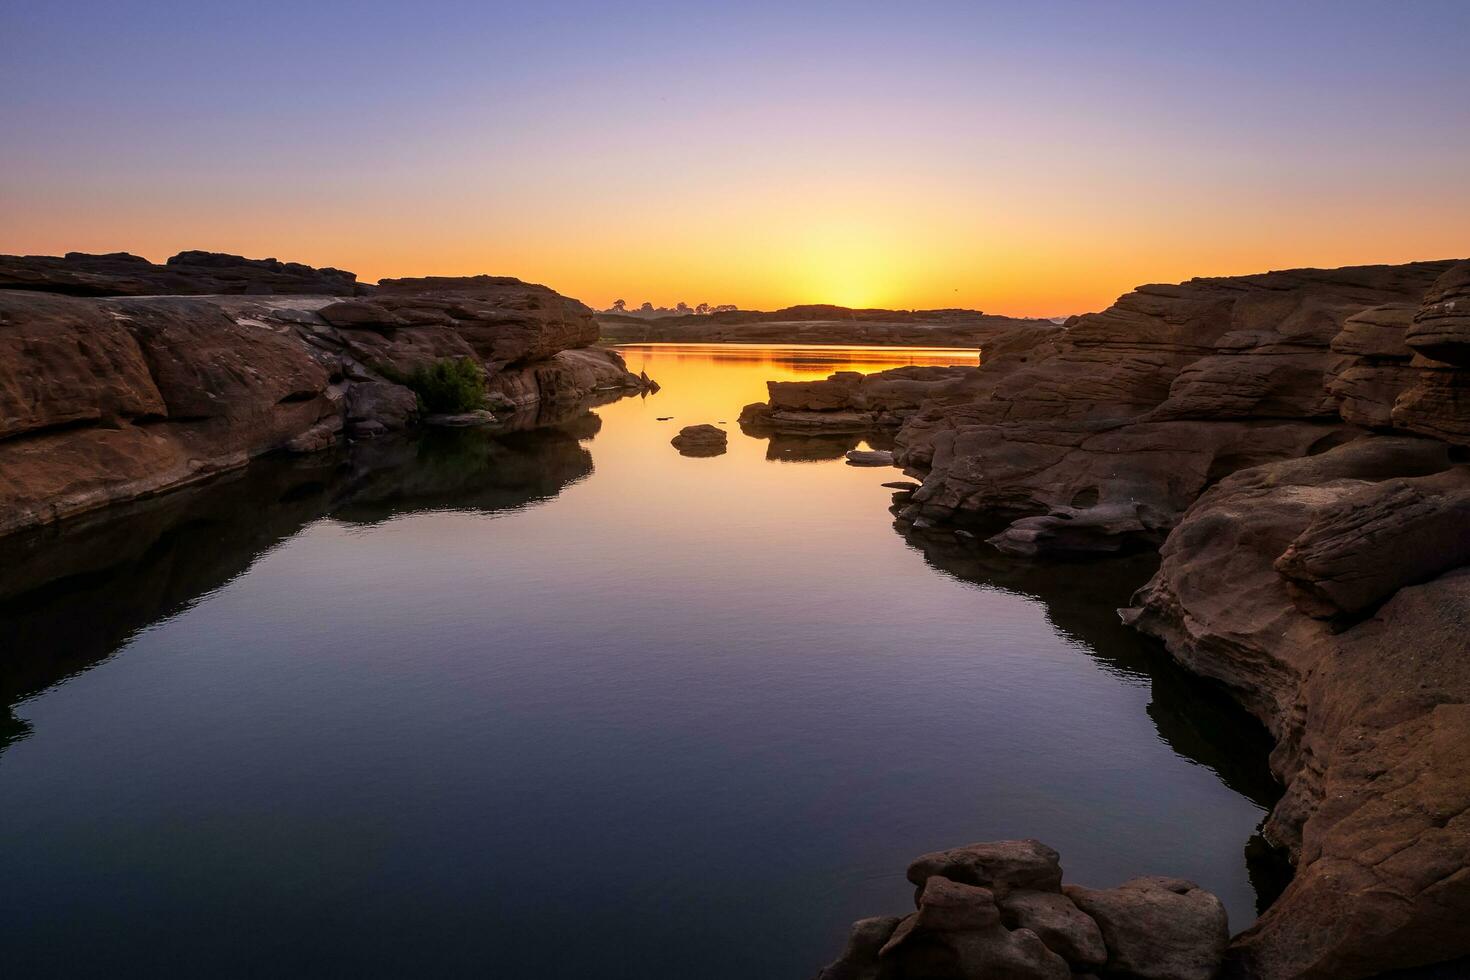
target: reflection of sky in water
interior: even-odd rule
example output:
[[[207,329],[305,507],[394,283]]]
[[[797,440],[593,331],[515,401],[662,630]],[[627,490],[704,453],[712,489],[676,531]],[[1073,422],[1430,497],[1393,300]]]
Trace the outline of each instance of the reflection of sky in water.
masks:
[[[742,404],[763,398],[765,381],[901,363],[931,354],[629,348],[625,356],[664,385],[661,394],[604,405],[587,466],[576,445],[519,443],[516,463],[533,470],[542,450],[567,466],[560,495],[520,510],[451,509],[316,520],[182,612],[141,632],[115,657],[15,707],[31,733],[0,754],[0,837],[0,899],[8,961],[17,974],[316,974],[688,978],[808,977],[838,949],[851,919],[907,906],[903,867],[921,851],[981,839],[1035,835],[1060,849],[1070,880],[1106,886],[1138,872],[1187,875],[1223,895],[1237,928],[1253,914],[1242,851],[1262,811],[1177,747],[1228,758],[1187,689],[1160,683],[1139,643],[1110,613],[1132,584],[1105,565],[1019,574],[912,547],[890,527],[885,471],[827,462],[776,464],[733,424]],[[686,460],[668,445],[680,425],[723,421],[732,434],[726,456]]]

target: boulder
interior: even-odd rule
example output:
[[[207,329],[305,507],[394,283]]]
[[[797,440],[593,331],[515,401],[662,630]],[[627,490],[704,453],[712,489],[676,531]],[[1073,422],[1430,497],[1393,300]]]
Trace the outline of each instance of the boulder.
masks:
[[[410,428],[419,420],[418,398],[413,391],[401,385],[385,382],[364,382],[353,385],[348,396],[346,422],[348,435],[354,438],[369,438]]]
[[[988,889],[1003,897],[1014,890],[1060,892],[1062,876],[1058,853],[1039,841],[1031,839],[977,843],[922,855],[909,865],[907,877],[921,892],[930,878],[938,876],[952,881]]]
[[[915,912],[903,918],[865,919],[856,924],[843,954],[817,980],[989,980],[994,977],[1062,980],[1095,974],[1122,980],[1211,980],[1222,967],[1228,936],[1226,913],[1219,899],[1190,882],[1171,878],[1135,878],[1114,889],[1096,890],[1062,885],[1057,853],[1036,840],[978,843],[922,856],[910,866],[908,878],[917,885]]]
[[[901,920],[897,916],[863,918],[852,925],[847,945],[839,958],[818,973],[817,980],[881,980],[883,974],[878,959],[879,950],[886,944]]]
[[[1012,930],[1003,925],[991,891],[935,876],[926,883],[918,898],[918,911],[901,921],[879,953],[879,961],[892,961],[896,975],[974,980],[1000,976],[1017,980],[1070,980],[1071,972],[1065,960],[1046,946],[1037,935],[1024,928]]]
[[[1455,468],[1437,477],[1384,481],[1345,496],[1341,503],[1319,514],[1274,561],[1273,567],[1284,578],[1297,608],[1310,616],[1326,618],[1361,615],[1404,587],[1430,580],[1443,572],[1470,563],[1470,468]]]
[[[727,432],[713,425],[707,424],[685,426],[670,442],[682,455],[692,457],[706,457],[722,455],[727,451]]]
[[[1106,973],[1144,980],[1212,980],[1220,970],[1229,936],[1226,910],[1217,897],[1187,880],[1161,877],[1136,877],[1113,889],[1094,890],[1073,885],[1066,886],[1065,895],[1099,926],[1107,951]]]
[[[854,449],[846,452],[845,457],[848,465],[857,466],[894,466],[894,457],[892,452],[887,450],[860,450]]]
[[[1020,890],[1011,892],[1001,900],[1002,918],[1008,928],[1029,930],[1037,935],[1047,947],[1064,958],[1074,970],[1101,967],[1108,960],[1108,953],[1097,922],[1080,910],[1068,896],[1054,892]]]
[[[373,300],[393,312],[409,309],[439,308],[454,321],[454,328],[490,368],[550,358],[562,350],[591,346],[598,338],[598,327],[589,308],[542,285],[526,283],[510,277],[475,276],[471,277],[429,277],[382,280]]]

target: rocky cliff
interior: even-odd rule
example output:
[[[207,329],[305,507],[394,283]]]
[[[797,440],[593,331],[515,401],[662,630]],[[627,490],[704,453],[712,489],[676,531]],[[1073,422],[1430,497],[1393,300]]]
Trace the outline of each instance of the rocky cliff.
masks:
[[[1159,548],[1163,565],[1123,613],[1127,622],[1160,639],[1182,664],[1225,685],[1278,739],[1271,767],[1287,789],[1263,830],[1268,839],[1289,851],[1298,869],[1290,886],[1253,927],[1231,940],[1226,972],[1262,978],[1356,978],[1470,955],[1470,595],[1470,260],[1327,270],[1298,270],[1139,288],[1105,311],[1069,320],[1064,333],[985,352],[985,365],[961,385],[911,407],[895,439],[899,462],[924,483],[905,502],[900,516],[920,526],[965,523],[987,527],[997,548],[1020,556]],[[806,412],[819,417],[856,411],[856,395]],[[780,414],[773,400],[752,416]],[[828,394],[851,382],[832,378]]]
[[[352,274],[265,261],[318,292],[239,291],[230,295],[79,297],[75,278],[0,292],[0,535],[102,506],[184,486],[274,451],[311,452],[329,447],[345,436],[359,439],[405,429],[420,421],[416,394],[399,383],[416,368],[447,360],[470,359],[484,373],[487,397],[503,424],[524,424],[602,391],[646,391],[651,383],[628,372],[617,353],[588,347],[598,335],[589,309],[544,287],[495,277],[390,281],[371,299],[319,294],[321,281],[352,283]],[[171,285],[192,294],[219,285],[219,271],[239,268],[225,257],[215,264],[206,257],[171,265]]]

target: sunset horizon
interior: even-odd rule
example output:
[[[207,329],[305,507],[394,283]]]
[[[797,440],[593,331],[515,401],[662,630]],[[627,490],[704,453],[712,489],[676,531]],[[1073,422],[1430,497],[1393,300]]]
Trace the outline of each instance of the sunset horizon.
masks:
[[[0,0],[0,909],[4,980],[458,980],[1462,980],[1470,976],[1470,0],[535,0]]]
[[[924,5],[913,18],[874,5],[714,8],[653,4],[499,9],[447,3],[420,17],[390,4],[290,7],[291,32],[211,6],[182,21],[165,4],[136,11],[89,3],[13,8],[4,15],[10,53],[0,75],[20,98],[0,111],[9,138],[0,145],[0,253],[133,252],[157,261],[188,248],[347,268],[369,283],[385,277],[495,273],[546,284],[602,310],[616,299],[771,309],[808,303],[901,309],[959,307],[1012,316],[1059,316],[1099,310],[1136,285],[1291,268],[1403,263],[1459,254],[1470,215],[1462,164],[1470,155],[1470,119],[1463,99],[1437,98],[1470,85],[1453,45],[1470,27],[1470,8],[1457,4],[1291,6],[1257,28],[1242,8]]]

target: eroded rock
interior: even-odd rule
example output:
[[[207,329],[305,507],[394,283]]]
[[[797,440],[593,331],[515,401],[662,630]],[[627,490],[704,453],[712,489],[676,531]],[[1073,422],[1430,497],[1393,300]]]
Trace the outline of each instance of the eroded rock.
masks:
[[[1189,882],[1159,878],[1139,878],[1104,892],[1062,885],[1057,852],[1034,840],[979,843],[921,856],[910,866],[908,878],[918,886],[914,901],[918,910],[902,919],[866,919],[856,924],[843,956],[819,975],[819,980],[986,980],[994,977],[1063,980],[1095,970],[1110,977],[1182,980],[1209,980],[1221,966],[1227,935],[1224,909],[1218,899]]]
[[[670,442],[681,455],[692,457],[709,457],[723,455],[727,449],[727,433],[716,426],[708,424],[685,426]]]
[[[1001,896],[1017,890],[1059,892],[1062,876],[1058,852],[1034,839],[977,843],[922,855],[911,863],[907,871],[907,879],[921,890],[930,877],[939,876],[953,881],[985,888]]]
[[[1226,909],[1217,897],[1187,880],[1161,877],[1135,877],[1114,889],[1095,890],[1069,884],[1064,891],[1067,897],[1099,926],[1107,952],[1106,973],[1148,980],[1211,980],[1220,969],[1229,935]]]

